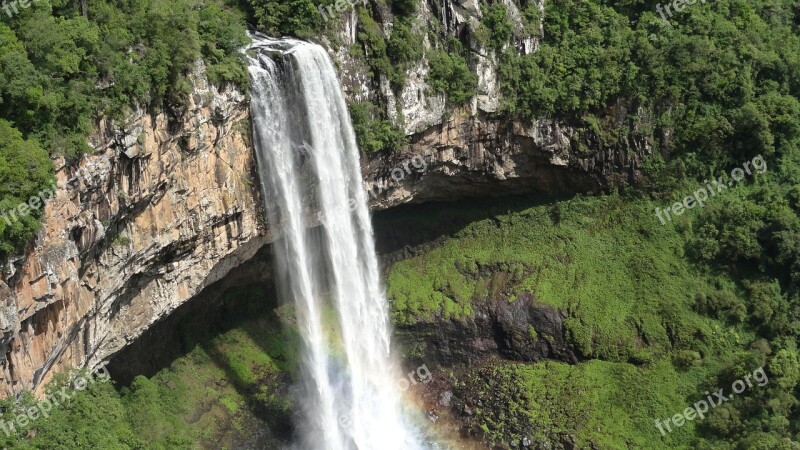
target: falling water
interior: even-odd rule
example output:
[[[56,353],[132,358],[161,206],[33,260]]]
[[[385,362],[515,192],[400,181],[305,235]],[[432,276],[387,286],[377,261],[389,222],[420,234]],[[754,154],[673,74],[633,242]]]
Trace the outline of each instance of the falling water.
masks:
[[[300,447],[311,449],[395,449],[410,450],[426,448],[416,429],[405,416],[396,386],[399,375],[390,356],[390,330],[386,299],[380,282],[370,220],[360,172],[359,155],[353,130],[334,67],[322,47],[302,41],[254,36],[248,54],[252,84],[252,117],[259,172],[270,223],[284,235],[276,245],[276,260],[282,294],[295,303],[297,320],[306,348],[303,361],[305,422]],[[338,324],[331,328],[326,317],[326,304],[338,313]],[[324,225],[316,231],[310,230],[318,222]],[[334,348],[333,342],[340,342],[340,349]]]

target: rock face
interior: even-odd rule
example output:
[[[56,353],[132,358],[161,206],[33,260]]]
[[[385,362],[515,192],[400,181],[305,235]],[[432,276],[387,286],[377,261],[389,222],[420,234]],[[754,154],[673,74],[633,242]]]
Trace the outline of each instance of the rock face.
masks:
[[[405,203],[419,203],[431,201],[450,201],[468,197],[502,196],[532,192],[548,194],[586,192],[618,182],[637,182],[642,158],[651,151],[646,142],[640,142],[641,150],[631,149],[599,148],[591,153],[582,154],[575,151],[574,129],[567,124],[548,119],[541,119],[530,125],[479,116],[457,116],[413,136],[411,145],[404,151],[374,159],[365,167],[365,187],[371,194],[375,206],[382,209]]]
[[[125,123],[99,121],[90,141],[95,150],[81,161],[77,169],[57,160],[58,190],[45,207],[43,228],[24,256],[7,263],[0,280],[0,397],[40,388],[56,373],[75,367],[94,368],[141,335],[144,331],[245,261],[273,239],[264,218],[250,137],[248,99],[231,86],[220,90],[208,84],[200,63],[191,78],[195,88],[181,117],[172,118],[162,113],[140,110],[133,112]],[[469,105],[453,110],[442,96],[430,93],[425,78],[429,70],[425,60],[409,70],[406,85],[395,94],[384,76],[373,80],[365,63],[351,56],[350,47],[357,42],[357,15],[345,12],[334,45],[326,44],[337,66],[347,96],[358,101],[382,96],[388,113],[410,136],[410,146],[362,162],[363,175],[373,209],[386,209],[402,204],[537,192],[545,194],[592,191],[617,182],[636,182],[642,158],[652,151],[646,138],[630,138],[626,146],[606,147],[577,132],[570,124],[555,118],[540,118],[527,123],[510,121],[491,114],[498,109],[497,63],[493,51],[474,47],[473,68],[479,79],[478,93]],[[420,1],[418,26],[439,28],[460,39],[481,14],[479,2],[446,0],[438,6]],[[514,321],[496,319],[521,314],[557,335],[558,312],[535,310],[506,312],[488,309],[485,314],[496,316],[481,326],[508,328],[508,337],[491,336],[494,347],[511,353],[522,351]],[[512,43],[521,54],[536,51],[538,38],[516,33]],[[516,356],[530,359],[557,352],[540,340],[535,354]],[[521,28],[518,8],[513,0],[504,0],[516,25]],[[628,111],[620,104],[613,115],[623,125]],[[391,30],[389,12],[383,18],[382,29]],[[571,355],[555,355],[569,361]]]
[[[630,111],[631,107],[622,99],[608,111],[608,129],[628,130],[625,143],[606,144],[603,139],[563,119],[542,117],[526,121],[514,120],[499,114],[502,96],[499,80],[498,53],[476,37],[485,5],[476,0],[444,0],[440,2],[419,2],[412,27],[420,37],[425,56],[406,71],[406,82],[400,89],[392,90],[384,75],[370,81],[366,66],[351,54],[352,46],[365,45],[356,41],[357,20],[350,11],[343,14],[345,25],[326,43],[342,74],[343,86],[349,97],[358,101],[369,100],[386,108],[387,115],[412,138],[409,147],[374,159],[364,167],[365,187],[372,195],[373,207],[388,208],[398,204],[456,200],[467,197],[500,196],[531,192],[552,193],[584,192],[614,184],[638,182],[642,159],[653,152],[650,138],[627,122],[630,116],[647,117],[645,111]],[[430,69],[426,54],[435,47],[427,30],[441,30],[468,49],[470,69],[477,75],[477,92],[468,105],[454,108],[443,95],[433,92],[427,80]],[[525,26],[521,5],[538,9],[540,18],[544,16],[544,0],[502,0],[512,29],[510,42],[503,48],[524,55],[534,54],[544,33],[542,19],[537,27]],[[391,35],[393,17],[390,8],[376,7],[381,27]],[[412,160],[425,160],[424,168],[403,169]]]
[[[477,307],[474,316],[466,320],[437,320],[421,322],[409,327],[401,327],[395,330],[402,347],[417,355],[424,355],[424,359],[419,361],[449,367],[468,367],[477,365],[488,358],[498,355],[517,361],[540,361],[546,359],[553,359],[571,363],[577,362],[579,358],[567,342],[564,325],[565,313],[544,305],[539,305],[523,300],[509,302],[505,299],[494,299],[486,304]]]
[[[263,225],[258,185],[253,176],[254,154],[247,143],[249,138],[248,104],[244,95],[232,88],[220,91],[207,83],[200,65],[193,77],[195,88],[180,122],[172,123],[165,116],[136,111],[126,124],[101,121],[90,140],[95,150],[75,170],[58,161],[58,191],[44,209],[44,224],[35,243],[22,258],[9,264],[0,287],[2,298],[2,392],[4,396],[41,387],[53,374],[71,367],[94,367],[128,344],[152,324],[253,255],[269,238]]]

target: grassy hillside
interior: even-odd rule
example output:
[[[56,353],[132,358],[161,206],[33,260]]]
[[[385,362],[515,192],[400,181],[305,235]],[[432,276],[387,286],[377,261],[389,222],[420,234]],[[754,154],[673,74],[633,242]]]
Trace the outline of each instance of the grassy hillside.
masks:
[[[643,449],[689,448],[696,428],[696,422],[689,422],[663,439],[652,419],[669,417],[687,407],[686,399],[695,393],[698,383],[708,374],[708,369],[696,369],[686,372],[678,371],[667,359],[640,368],[630,364],[594,360],[573,366],[558,362],[546,362],[528,365],[518,364],[499,365],[471,372],[457,383],[456,392],[471,400],[485,399],[485,408],[478,408],[468,422],[474,430],[484,433],[487,440],[498,445],[520,442],[526,437],[536,444],[535,448],[549,448],[556,442],[572,441],[584,449],[593,443],[597,448],[608,449],[632,448]]]
[[[470,224],[426,254],[393,264],[387,283],[395,321],[404,325],[453,320],[469,321],[474,311],[490,301],[529,302],[551,305],[568,313],[565,325],[569,344],[588,360],[572,366],[557,361],[529,365],[498,361],[486,367],[468,368],[454,377],[456,391],[471,411],[465,418],[473,432],[500,446],[527,438],[546,448],[556,442],[594,443],[599,448],[774,448],[794,448],[797,386],[800,376],[795,338],[797,320],[796,293],[781,269],[770,271],[770,234],[755,229],[747,235],[757,217],[760,227],[770,227],[769,206],[754,204],[754,199],[783,189],[772,184],[783,170],[776,166],[776,175],[740,187],[664,225],[655,215],[655,207],[671,204],[638,196],[618,195],[574,199],[533,206],[523,198],[491,203],[492,217]],[[730,392],[731,382],[764,366],[769,385],[750,390],[713,411],[706,419],[690,422],[662,436],[654,421],[670,418],[721,387]],[[740,240],[755,241],[761,265],[718,256],[726,246],[740,247]],[[739,229],[739,233],[720,232],[715,255],[705,255],[707,229]],[[464,205],[436,205],[436,217],[459,214]],[[730,218],[729,213],[744,208],[756,208],[761,214]],[[797,208],[783,209],[783,218],[797,226]],[[692,187],[688,182],[675,190],[676,196]],[[778,208],[783,199],[772,195],[773,207]]]
[[[388,286],[396,322],[406,324],[438,316],[445,319],[468,317],[473,310],[473,303],[500,296],[512,302],[523,292],[531,293],[537,301],[570,312],[569,330],[579,350],[586,356],[624,361],[643,352],[662,353],[670,347],[670,339],[690,342],[697,333],[725,341],[735,339],[728,331],[715,332],[716,323],[691,311],[697,294],[716,292],[713,280],[692,265],[683,254],[687,237],[673,226],[663,227],[653,213],[655,203],[646,201],[629,202],[617,195],[598,199],[577,199],[527,209],[479,221],[467,227],[446,243],[429,254],[398,263],[390,270]],[[643,339],[651,344],[642,348],[636,343]]]

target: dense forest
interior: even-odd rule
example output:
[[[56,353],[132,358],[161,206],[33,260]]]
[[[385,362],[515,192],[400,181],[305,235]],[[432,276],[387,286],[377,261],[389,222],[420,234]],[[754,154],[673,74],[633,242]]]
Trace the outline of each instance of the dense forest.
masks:
[[[537,35],[544,20],[539,51],[522,57],[511,44],[518,38],[503,1],[482,2],[481,25],[460,39],[437,29],[425,29],[433,48],[421,48],[416,0],[394,0],[387,4],[355,2],[359,44],[351,51],[366,63],[374,77],[387,76],[395,90],[404,84],[407,69],[424,58],[430,65],[430,89],[445,94],[450,108],[460,108],[477,92],[473,55],[490,48],[498,57],[502,99],[496,117],[523,120],[555,116],[575,125],[581,133],[575,145],[622,146],[636,134],[654,147],[639,186],[615,185],[605,195],[496,211],[496,220],[477,221],[428,254],[391,266],[388,283],[395,323],[408,326],[437,318],[469,320],[475,299],[491,292],[480,280],[478,265],[505,267],[514,293],[535,292],[539,300],[569,310],[568,337],[585,361],[573,366],[556,362],[539,365],[503,364],[452,375],[465,399],[496,389],[494,409],[487,407],[469,419],[476,432],[495,444],[521,439],[526,430],[575,430],[581,444],[610,448],[800,449],[800,351],[800,40],[800,0],[718,0],[689,6],[665,22],[651,0],[546,0],[543,12],[530,0],[521,1],[526,31]],[[338,19],[325,21],[317,9],[334,3],[327,0],[41,0],[11,16],[0,10],[0,208],[8,211],[50,186],[54,175],[52,159],[60,157],[70,166],[89,150],[85,140],[98,116],[124,119],[135,107],[165,110],[177,121],[191,88],[187,77],[202,59],[212,82],[247,89],[247,73],[242,53],[248,26],[269,34],[315,39],[330,34]],[[142,377],[123,390],[98,383],[44,420],[13,436],[0,435],[0,445],[12,448],[192,448],[212,426],[195,430],[184,421],[186,397],[209,395],[225,404],[230,415],[246,402],[274,412],[290,408],[256,386],[258,380],[292,368],[276,338],[269,336],[272,353],[262,353],[236,333],[206,340],[204,346],[153,379]],[[770,384],[744,392],[698,421],[663,437],[652,423],[694,403],[704,391],[718,389],[763,366]],[[387,116],[380,100],[349,105],[362,152],[369,155],[398,149],[410,139]],[[243,353],[230,359],[249,395],[194,393],[185,377],[222,347]],[[655,213],[721,177],[726,184],[733,170],[760,157],[766,170],[734,185],[706,204],[662,225]],[[38,228],[39,211],[16,222],[0,221],[0,255],[20,255]],[[570,390],[574,384],[597,393],[596,402],[610,405],[608,411],[595,410]],[[378,6],[391,8],[394,26],[389,36],[376,19]],[[5,421],[23,407],[6,399]],[[564,255],[572,264],[554,264],[555,255]],[[505,241],[511,235],[516,246],[503,251]],[[539,442],[558,439],[542,431]]]

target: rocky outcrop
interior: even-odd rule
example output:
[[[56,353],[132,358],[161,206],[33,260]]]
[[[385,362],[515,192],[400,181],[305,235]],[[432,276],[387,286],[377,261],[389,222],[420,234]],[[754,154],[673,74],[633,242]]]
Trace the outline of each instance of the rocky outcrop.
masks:
[[[528,298],[521,298],[511,303],[505,299],[494,299],[482,305],[475,305],[475,315],[464,320],[443,320],[423,321],[411,326],[398,328],[396,332],[402,347],[411,354],[424,356],[420,363],[425,362],[446,367],[469,367],[495,356],[500,355],[511,360],[522,361],[537,361],[552,359],[575,364],[580,358],[569,345],[564,324],[566,313],[545,305],[537,304]]]
[[[385,106],[387,115],[410,136],[410,146],[373,159],[364,167],[365,187],[372,195],[373,207],[382,209],[405,203],[421,203],[431,201],[450,201],[471,197],[502,196],[534,192],[547,194],[585,192],[609,186],[639,182],[642,159],[653,153],[650,136],[628,123],[630,116],[642,117],[640,128],[647,126],[647,114],[622,99],[608,111],[605,126],[627,135],[624,140],[611,143],[585,129],[578,118],[541,117],[525,121],[510,118],[499,113],[502,96],[499,80],[498,53],[476,37],[476,30],[480,30],[483,4],[474,0],[444,0],[435,2],[421,1],[411,26],[421,39],[420,44],[425,51],[421,60],[407,69],[405,85],[393,91],[384,75],[371,80],[364,62],[352,56],[351,47],[365,44],[356,40],[358,24],[354,12],[343,13],[345,25],[326,45],[335,59],[342,75],[344,89],[350,98],[360,101],[367,100]],[[426,54],[439,44],[432,42],[430,30],[440,30],[450,37],[457,38],[468,50],[470,67],[477,76],[477,92],[468,105],[454,108],[443,95],[433,92],[427,80],[430,68]],[[512,31],[510,40],[503,48],[526,56],[536,51],[544,32],[542,23],[534,30],[524,23],[520,5],[528,4],[544,15],[544,0],[502,0]],[[377,6],[377,14],[387,35],[391,35],[393,17],[390,8]],[[402,170],[409,161],[422,158],[426,163],[423,170]]]
[[[541,119],[529,125],[478,115],[459,115],[413,136],[411,145],[403,151],[375,158],[365,168],[365,185],[371,196],[375,207],[383,209],[406,203],[421,203],[431,201],[450,201],[471,197],[504,196],[525,193],[562,194],[593,191],[621,183],[634,183],[640,179],[641,161],[653,150],[645,139],[631,143],[631,147],[606,147],[596,144],[591,152],[581,153],[577,149],[581,139],[575,129],[566,123],[550,119]],[[417,163],[420,158],[426,163]]]
[[[126,123],[103,121],[97,124],[97,132],[89,139],[94,149],[76,168],[57,161],[58,190],[44,209],[43,227],[35,243],[21,259],[9,263],[1,286],[3,335],[0,392],[7,395],[41,387],[55,373],[71,367],[94,367],[131,342],[152,324],[250,257],[269,239],[263,224],[252,151],[249,145],[248,103],[245,95],[232,88],[219,90],[208,83],[201,64],[193,77],[195,87],[182,118],[173,122],[163,114],[153,115],[140,110],[133,113]]]

